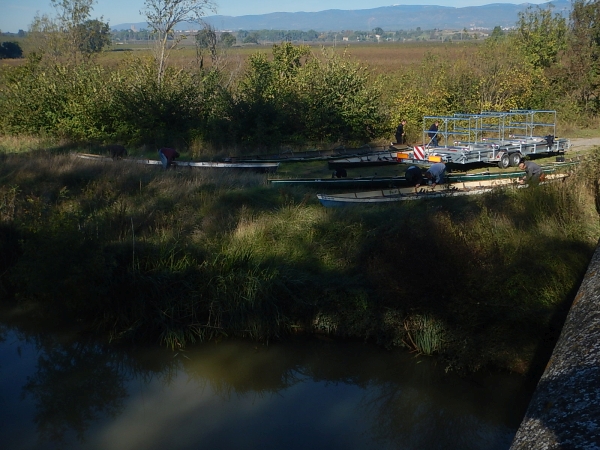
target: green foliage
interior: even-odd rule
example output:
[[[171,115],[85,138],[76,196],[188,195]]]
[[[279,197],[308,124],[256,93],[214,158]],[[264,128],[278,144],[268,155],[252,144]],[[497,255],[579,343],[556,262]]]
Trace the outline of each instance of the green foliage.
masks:
[[[229,47],[233,46],[236,42],[236,38],[232,33],[228,32],[222,32],[221,35],[220,40],[222,44],[226,47]]]
[[[0,97],[0,104],[7,109],[1,120],[3,131],[10,133],[38,133],[42,131],[51,135],[68,137],[74,139],[90,139],[99,138],[107,134],[111,124],[110,112],[108,108],[114,84],[106,82],[108,75],[103,67],[92,65],[83,65],[75,67],[57,65],[49,66],[42,66],[39,61],[31,58],[26,65],[10,69],[4,73],[3,87]]]
[[[444,326],[439,320],[427,314],[411,316],[404,321],[404,325],[407,337],[404,344],[412,350],[424,355],[430,356],[444,349],[445,342],[445,333]]]
[[[46,15],[36,16],[32,25],[29,38],[38,55],[42,56],[53,63],[66,61],[70,64],[75,64],[83,57],[88,58],[95,53],[110,41],[108,25],[96,20],[89,20],[93,7],[94,0],[50,0],[56,12],[56,16],[50,17]]]
[[[247,44],[251,43],[252,44],[258,44],[259,42],[259,36],[257,32],[252,32],[250,33],[244,37],[242,42]]]
[[[519,13],[519,19],[515,36],[516,43],[523,53],[535,68],[541,67],[547,68],[556,63],[560,51],[565,48],[567,27],[565,19],[558,13],[552,14],[552,7],[551,3],[546,9],[529,7],[525,12]]]
[[[305,129],[304,134],[310,141],[337,141],[358,143],[371,140],[383,134],[386,119],[379,105],[381,94],[381,86],[378,81],[373,82],[367,68],[349,59],[346,55],[340,56],[324,52],[322,58],[312,58],[298,79],[303,108],[302,115]]]
[[[369,71],[344,55],[340,56],[324,52],[320,59],[311,55],[308,47],[284,43],[273,47],[273,60],[269,61],[264,53],[256,53],[250,57],[248,70],[241,81],[235,107],[233,122],[236,128],[235,134],[243,142],[253,145],[274,146],[295,141],[324,142],[363,142],[380,135],[384,120],[377,100],[381,96],[379,84],[371,82]]]
[[[203,97],[199,95],[201,91],[201,78],[188,72],[178,71],[170,68],[166,70],[164,80],[159,84],[155,65],[150,64],[148,60],[134,60],[125,70],[115,91],[115,98],[113,103],[114,114],[119,124],[118,133],[129,136],[134,140],[142,142],[148,142],[157,146],[165,145],[186,137],[186,133],[195,128],[199,118],[203,116],[205,103]]]
[[[0,176],[10,188],[0,189],[0,291],[24,302],[35,302],[37,310],[51,318],[52,312],[110,334],[113,339],[157,339],[177,349],[191,342],[232,335],[267,340],[283,336],[296,326],[377,341],[383,345],[406,345],[424,354],[438,353],[455,367],[476,369],[488,363],[511,369],[528,361],[541,336],[553,336],[552,316],[563,311],[563,302],[569,302],[584,273],[600,233],[594,203],[598,204],[597,161],[581,167],[564,184],[512,191],[499,191],[483,197],[341,211],[324,210],[309,192],[282,191],[264,186],[262,176],[150,171],[138,165],[109,164],[98,165],[64,155],[5,155],[0,166]],[[426,271],[415,276],[414,263],[427,254]]]
[[[6,59],[23,58],[23,52],[18,42],[14,42],[6,41],[0,44],[0,59]]]
[[[77,38],[79,51],[83,54],[88,56],[101,52],[106,47],[111,45],[111,40],[110,29],[108,23],[103,23],[97,20],[88,20],[81,24],[77,25],[76,28]]]
[[[498,40],[504,37],[506,35],[500,26],[496,26],[492,31],[490,38],[492,40]]]
[[[205,27],[197,33],[195,37],[197,44],[199,47],[208,49],[216,45],[216,34],[214,30],[210,27]]]
[[[481,111],[499,111],[513,109],[547,109],[558,102],[552,83],[542,68],[537,68],[516,48],[513,39],[490,39],[485,42],[475,54],[468,57],[451,60],[439,55],[429,54],[419,67],[406,70],[396,78],[395,89],[397,93],[392,102],[388,133],[392,133],[399,120],[406,117],[408,124],[408,136],[409,142],[421,141],[422,117],[450,115],[454,113],[473,113]]]
[[[597,115],[600,109],[600,5],[596,2],[578,0],[573,2],[570,18],[570,28],[567,43],[567,49],[564,54],[562,68],[557,77],[557,84],[566,95],[568,101],[565,109],[572,110],[576,118],[578,113],[585,118],[590,115]]]

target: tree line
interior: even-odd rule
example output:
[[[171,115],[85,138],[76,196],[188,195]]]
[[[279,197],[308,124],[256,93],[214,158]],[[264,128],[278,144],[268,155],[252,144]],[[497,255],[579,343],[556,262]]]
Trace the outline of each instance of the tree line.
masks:
[[[217,148],[238,148],[241,152],[287,145],[361,144],[388,137],[401,117],[419,124],[423,116],[508,109],[556,109],[562,118],[573,123],[585,123],[599,113],[600,26],[595,18],[600,14],[598,2],[575,0],[568,20],[548,7],[531,7],[520,15],[513,32],[507,33],[497,30],[470,57],[451,60],[440,54],[429,54],[420,65],[391,75],[375,75],[370,68],[351,58],[347,52],[320,51],[286,41],[273,45],[270,56],[261,51],[250,56],[243,70],[231,71],[226,64],[215,30],[207,26],[196,36],[197,58],[184,68],[169,64],[169,56],[185,38],[174,31],[180,22],[200,21],[205,11],[213,7],[209,0],[145,0],[145,12],[153,37],[153,57],[127,56],[119,67],[104,67],[94,59],[110,38],[108,25],[90,17],[93,0],[52,0],[57,10],[57,17],[37,16],[29,34],[31,51],[24,66],[3,68],[0,81],[0,104],[6,113],[0,119],[0,131],[5,134],[46,134],[79,141],[118,141],[133,145],[152,144],[161,145],[197,142]],[[204,58],[211,58],[210,69],[203,64]]]

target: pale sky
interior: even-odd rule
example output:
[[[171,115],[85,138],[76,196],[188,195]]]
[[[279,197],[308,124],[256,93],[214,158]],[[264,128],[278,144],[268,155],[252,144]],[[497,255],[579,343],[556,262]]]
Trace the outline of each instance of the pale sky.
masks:
[[[495,3],[506,3],[519,4],[523,3],[538,4],[547,3],[549,0],[531,0],[527,1],[511,0],[408,0],[401,1],[395,0],[304,0],[300,2],[296,0],[216,0],[217,6],[216,14],[231,16],[254,15],[278,12],[313,12],[331,9],[352,10],[369,9],[383,6],[402,5],[431,5],[453,7],[477,6]],[[5,32],[11,32],[15,33],[20,29],[27,31],[36,13],[47,14],[54,18],[56,14],[50,0],[0,0],[0,31]],[[111,26],[126,23],[144,22],[146,18],[138,12],[144,8],[144,0],[96,0],[90,19],[101,19]],[[207,16],[214,15],[211,11],[207,11]]]

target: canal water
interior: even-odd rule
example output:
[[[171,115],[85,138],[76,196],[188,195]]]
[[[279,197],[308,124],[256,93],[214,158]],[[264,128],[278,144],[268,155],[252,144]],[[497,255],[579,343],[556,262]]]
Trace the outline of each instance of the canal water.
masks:
[[[445,367],[434,358],[416,356],[400,350],[390,351],[367,344],[305,339],[267,345],[236,341],[203,344],[178,352],[157,348],[116,348],[52,333],[27,333],[15,327],[0,324],[0,441],[3,449],[108,449],[112,450],[197,449],[508,449],[523,416],[531,394],[522,376],[487,372],[464,378],[445,371]]]

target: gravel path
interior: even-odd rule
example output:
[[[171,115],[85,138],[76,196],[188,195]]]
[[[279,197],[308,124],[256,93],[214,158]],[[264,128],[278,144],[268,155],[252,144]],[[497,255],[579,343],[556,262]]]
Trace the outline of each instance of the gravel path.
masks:
[[[571,148],[576,151],[585,150],[591,149],[595,147],[600,146],[600,137],[596,137],[592,138],[570,138],[571,144]]]

